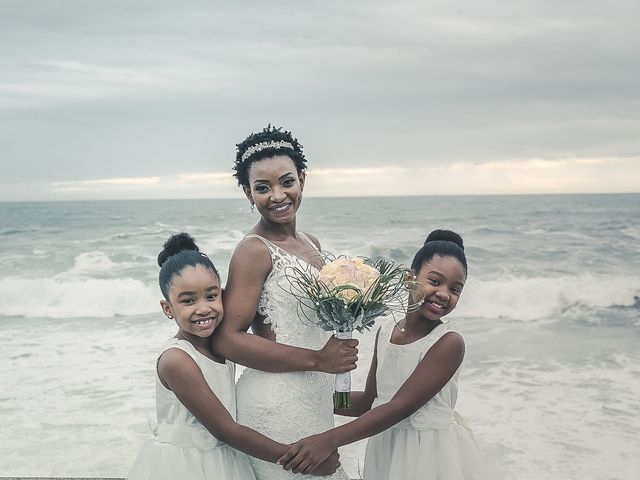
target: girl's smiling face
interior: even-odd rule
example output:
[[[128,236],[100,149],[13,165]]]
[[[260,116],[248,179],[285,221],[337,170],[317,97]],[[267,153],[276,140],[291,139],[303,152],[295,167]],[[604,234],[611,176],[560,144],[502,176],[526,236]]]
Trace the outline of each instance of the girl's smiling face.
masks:
[[[187,266],[172,278],[168,301],[162,300],[161,305],[164,312],[169,318],[173,317],[180,330],[185,337],[193,336],[203,338],[209,337],[222,320],[223,316],[223,309],[220,282],[217,274],[205,266],[199,264],[195,266]]]
[[[245,186],[244,190],[247,197],[256,207],[264,219],[275,223],[287,223],[293,219],[301,203],[305,177],[304,172],[298,172],[294,162],[287,155],[280,155],[259,160],[252,163],[249,169],[249,186]]]
[[[458,260],[448,256],[444,257],[435,255],[430,261],[423,263],[416,275],[416,286],[412,301],[420,304],[418,312],[427,319],[436,321],[451,312],[455,307],[461,294],[466,279],[465,270]]]

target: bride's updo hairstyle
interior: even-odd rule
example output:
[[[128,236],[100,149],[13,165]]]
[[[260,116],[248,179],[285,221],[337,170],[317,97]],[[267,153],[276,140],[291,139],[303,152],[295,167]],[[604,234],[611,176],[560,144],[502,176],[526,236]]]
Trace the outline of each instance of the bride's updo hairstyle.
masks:
[[[202,265],[212,271],[219,279],[219,274],[216,268],[207,255],[199,251],[194,238],[186,233],[182,232],[171,236],[163,245],[163,250],[159,253],[157,261],[160,267],[159,280],[160,288],[165,299],[169,301],[169,290],[174,277],[179,276],[186,266],[191,266]]]
[[[301,144],[292,135],[290,131],[284,131],[280,128],[276,128],[269,125],[258,133],[253,133],[240,143],[235,146],[237,147],[235,164],[233,168],[235,171],[234,176],[237,180],[240,186],[249,186],[249,170],[252,163],[262,159],[280,155],[285,155],[291,158],[296,167],[298,174],[306,169],[306,160],[303,153]]]
[[[411,267],[417,273],[423,264],[430,261],[434,256],[447,257],[452,257],[459,261],[463,268],[466,276],[467,272],[467,263],[465,254],[463,241],[460,235],[450,230],[442,230],[438,229],[431,232],[428,236],[423,247],[417,252],[412,262]]]

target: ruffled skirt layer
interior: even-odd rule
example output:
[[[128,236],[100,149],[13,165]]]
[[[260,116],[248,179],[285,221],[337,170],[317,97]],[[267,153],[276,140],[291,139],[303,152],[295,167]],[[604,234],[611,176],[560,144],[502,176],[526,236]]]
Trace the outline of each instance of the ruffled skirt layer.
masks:
[[[184,447],[149,440],[143,447],[130,470],[128,480],[216,480],[231,479],[254,480],[255,478],[253,470],[246,455],[228,446],[219,446],[211,450],[204,451],[196,448]]]
[[[487,479],[487,470],[471,431],[464,426],[453,423],[448,428],[419,430],[391,428],[369,439],[366,450],[363,480],[483,480]]]

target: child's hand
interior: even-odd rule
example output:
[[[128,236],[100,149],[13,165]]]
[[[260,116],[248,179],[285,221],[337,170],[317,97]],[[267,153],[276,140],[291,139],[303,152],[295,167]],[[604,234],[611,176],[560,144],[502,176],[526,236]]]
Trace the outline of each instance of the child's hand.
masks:
[[[324,476],[333,474],[340,467],[339,456],[338,450],[336,448],[317,468],[310,472],[310,475],[319,476]]]
[[[291,445],[291,447],[283,456],[279,458],[277,463],[283,466],[284,470],[290,470],[294,473],[303,473],[307,474],[313,471],[319,475],[315,470],[328,459],[334,452],[337,454],[336,447],[326,442],[321,434],[307,437]],[[332,464],[329,461],[327,467]]]
[[[318,370],[327,373],[344,373],[352,370],[356,368],[357,357],[358,349],[357,351],[358,340],[354,339],[342,340],[338,339],[333,335],[321,350],[318,351]]]

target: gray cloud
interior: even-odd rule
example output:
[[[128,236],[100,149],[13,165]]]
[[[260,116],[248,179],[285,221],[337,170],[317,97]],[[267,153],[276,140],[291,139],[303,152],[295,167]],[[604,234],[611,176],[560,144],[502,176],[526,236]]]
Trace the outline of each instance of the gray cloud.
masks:
[[[503,2],[361,2],[237,2],[117,1],[3,1],[0,7],[0,137],[3,183],[87,180],[229,170],[235,142],[269,122],[287,126],[302,140],[314,164],[320,167],[400,165],[407,167],[453,161],[485,162],[503,159],[638,156],[640,151],[640,36],[635,24],[640,12],[637,2]]]

